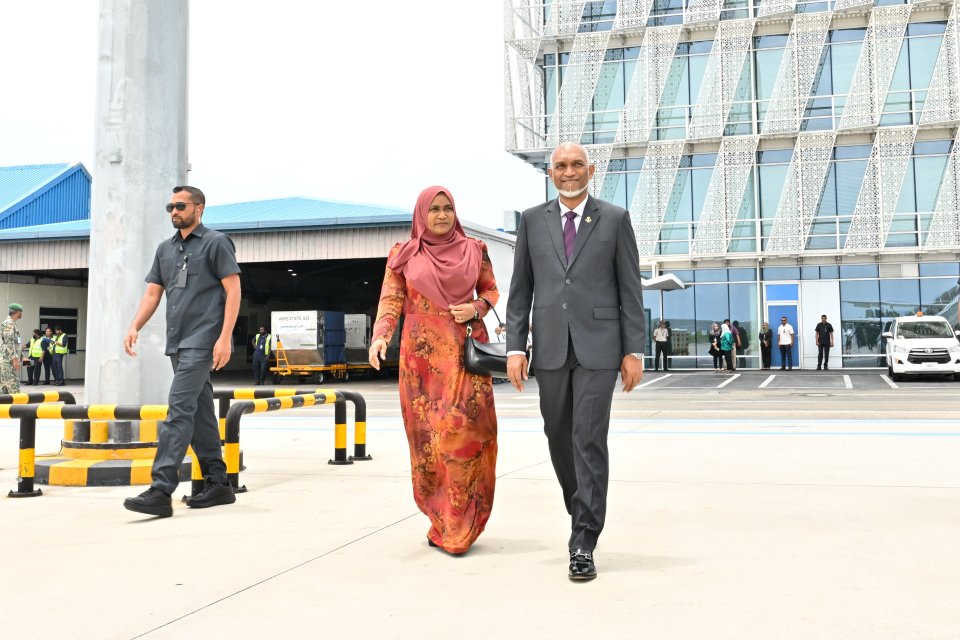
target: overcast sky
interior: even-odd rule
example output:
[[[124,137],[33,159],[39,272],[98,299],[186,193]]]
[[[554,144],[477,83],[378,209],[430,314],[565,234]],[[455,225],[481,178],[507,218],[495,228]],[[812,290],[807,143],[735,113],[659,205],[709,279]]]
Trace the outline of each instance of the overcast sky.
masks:
[[[502,227],[503,211],[526,208],[544,199],[544,176],[503,150],[503,9],[500,0],[471,3],[446,0],[335,2],[220,0],[192,0],[190,23],[190,182],[205,190],[209,204],[298,196],[390,205],[412,210],[418,192],[429,184],[441,184],[453,191],[460,216],[493,227]],[[53,0],[18,2],[0,1],[0,58],[3,71],[0,104],[0,166],[80,161],[93,172],[93,133],[99,0]]]

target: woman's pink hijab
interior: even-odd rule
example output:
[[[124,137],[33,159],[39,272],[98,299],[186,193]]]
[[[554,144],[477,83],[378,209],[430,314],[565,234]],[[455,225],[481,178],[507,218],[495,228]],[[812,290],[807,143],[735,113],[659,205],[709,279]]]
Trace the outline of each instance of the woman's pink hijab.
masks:
[[[425,188],[419,195],[414,212],[411,239],[402,245],[400,249],[388,263],[389,269],[403,274],[408,284],[433,302],[445,308],[471,300],[478,280],[482,256],[479,244],[466,236],[457,216],[454,228],[443,236],[436,235],[427,229],[427,216],[430,205],[439,193],[444,193],[453,205],[454,199],[449,190],[439,185]]]

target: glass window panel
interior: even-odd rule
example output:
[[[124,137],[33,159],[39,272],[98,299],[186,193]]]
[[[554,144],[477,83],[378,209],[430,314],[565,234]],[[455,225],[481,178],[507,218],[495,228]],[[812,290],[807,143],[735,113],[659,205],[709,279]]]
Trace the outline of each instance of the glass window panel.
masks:
[[[866,32],[866,28],[857,28],[853,29],[837,29],[830,31],[829,38],[831,43],[844,42],[861,42],[865,38]]]
[[[716,153],[708,153],[706,154],[696,154],[691,156],[691,166],[696,167],[714,167],[716,163],[717,155]]]
[[[855,161],[835,162],[837,210],[838,215],[852,215],[854,211],[867,165],[867,160],[859,160]]]
[[[920,141],[915,143],[913,150],[914,155],[938,155],[949,154],[952,146],[952,140],[931,140],[929,141]]]
[[[674,188],[674,194],[679,192],[679,196],[673,196],[669,202],[665,216],[665,222],[693,221],[692,209],[693,193],[693,187],[690,170],[679,170],[675,179]]]
[[[942,37],[907,38],[910,56],[910,78],[911,88],[917,90],[926,90],[929,86],[942,41]]]
[[[694,360],[681,361],[675,359],[696,355],[696,328],[695,287],[690,287],[684,290],[666,291],[662,292],[663,306],[663,319],[670,323],[673,352],[672,353],[672,364],[676,367],[690,366],[694,364]]]
[[[766,267],[762,269],[762,276],[764,280],[800,280],[800,271],[799,267]],[[796,299],[796,297],[792,298],[782,298],[785,299]]]
[[[839,279],[839,270],[838,266],[834,265],[824,265],[820,267],[820,279]]]
[[[948,278],[929,278],[920,280],[920,296],[921,310],[927,315],[945,315],[954,327],[958,327],[956,313],[949,310],[954,307],[953,302],[959,295],[956,276]]]
[[[824,49],[814,84],[815,88],[812,95],[818,95],[823,96],[833,94],[832,61],[831,47],[827,45]]]
[[[951,261],[949,262],[925,262],[919,264],[919,276],[953,276],[952,282],[956,284],[956,276],[960,275],[960,265],[956,262]],[[926,297],[922,299],[926,302]]]
[[[755,49],[785,48],[789,39],[789,35],[783,34],[785,35],[768,35],[754,37]]]
[[[851,42],[842,44],[831,45],[833,93],[838,94],[848,94],[859,58],[862,46],[862,42]]]
[[[705,40],[701,41],[695,41],[689,42],[689,52],[691,55],[702,54],[708,54],[712,51],[713,41],[711,40]]]
[[[882,313],[883,317],[895,317],[914,314],[919,310],[920,294],[918,280],[914,279],[882,279],[880,283],[880,296]]]
[[[767,100],[771,98],[784,53],[784,49],[768,49],[766,50],[759,50],[755,53],[756,63],[756,77],[757,95],[758,99]]]
[[[820,280],[820,268],[817,266],[801,266],[801,279],[808,280]]]
[[[824,184],[824,189],[820,201],[817,214],[817,218],[826,217],[835,217],[837,213],[836,184],[836,163],[831,163]]]
[[[834,152],[834,157],[836,160],[859,159],[864,159],[869,158],[872,150],[872,145],[868,144],[860,145],[844,145],[835,147]]]
[[[836,250],[838,242],[837,237],[833,235],[821,235],[819,236],[812,236],[808,238],[806,248],[809,250]]]
[[[937,21],[933,22],[916,22],[907,25],[907,36],[937,35],[941,35],[945,32],[946,22],[944,21]]]
[[[788,163],[791,161],[793,153],[793,149],[778,149],[774,150],[764,150],[759,153],[759,163],[763,164],[776,163]]]
[[[760,190],[760,215],[764,218],[774,218],[776,214],[789,169],[789,165],[758,166]]]
[[[694,270],[682,269],[684,270],[666,270],[661,272],[662,275],[673,275],[681,281],[689,283],[694,282]]]
[[[916,202],[914,184],[914,162],[912,160],[907,163],[907,168],[901,188],[899,200],[895,208],[896,213],[916,212]]]
[[[876,280],[840,282],[841,312],[841,336],[842,354],[849,355],[879,353],[881,328],[879,282]],[[845,360],[845,366],[851,366],[852,362]]]
[[[759,327],[757,323],[758,311],[757,287],[752,284],[730,284],[730,304],[729,319],[738,323],[739,330],[746,333],[745,337],[741,334],[741,344],[746,343],[746,348],[742,351],[738,351],[738,366],[742,367],[755,368],[759,366],[758,362],[751,358],[747,358],[746,361],[740,360],[739,354],[742,353],[747,356],[759,353],[754,337],[759,333]]]
[[[839,269],[841,278],[845,279],[850,278],[875,278],[879,277],[878,269],[878,265],[874,264],[853,264],[851,265],[840,265]]]
[[[767,301],[794,301],[798,300],[799,288],[797,284],[784,284],[780,285],[765,285]]]
[[[727,284],[710,284],[706,285],[698,285],[694,287],[696,303],[697,355],[707,357],[710,345],[708,336],[711,324],[715,322],[719,323],[728,317],[729,310],[728,289]]]
[[[728,280],[731,282],[735,282],[756,281],[756,269],[750,268],[732,268],[728,270]]]
[[[927,156],[914,159],[913,163],[916,168],[915,178],[916,186],[916,211],[923,212],[933,212],[937,197],[939,193],[949,156]]]
[[[693,210],[692,210],[694,222],[699,220],[706,198],[707,193],[713,172],[712,168],[710,169],[695,169],[690,171],[693,187]]]
[[[665,87],[663,91],[659,105],[662,111],[664,107],[670,107],[676,105],[686,105],[690,104],[689,84],[689,56],[677,55],[672,61]]]
[[[888,91],[906,90],[910,90],[910,79],[909,56],[910,50],[906,43],[906,39],[904,39],[901,45],[893,76]]]
[[[695,280],[697,283],[706,282],[727,282],[727,269],[697,269],[695,272]]]
[[[626,158],[626,170],[639,172],[642,168],[644,160],[643,158]]]
[[[698,97],[705,72],[709,56],[705,55],[691,55],[689,59],[689,91],[688,95],[694,97]]]
[[[884,246],[888,248],[905,247],[913,247],[918,246],[918,241],[916,232],[910,233],[894,233],[892,232],[887,235]]]

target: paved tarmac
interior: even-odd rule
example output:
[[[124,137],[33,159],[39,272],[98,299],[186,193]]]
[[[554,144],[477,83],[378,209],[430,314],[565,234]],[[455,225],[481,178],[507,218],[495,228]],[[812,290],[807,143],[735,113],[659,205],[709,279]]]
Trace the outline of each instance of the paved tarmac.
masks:
[[[249,489],[234,505],[193,511],[177,503],[172,519],[147,519],[122,509],[122,500],[143,487],[81,488],[45,487],[41,498],[0,499],[0,638],[157,639],[212,638],[455,638],[834,639],[960,639],[960,393],[960,382],[923,380],[891,384],[879,372],[743,372],[739,375],[676,371],[646,374],[641,390],[616,394],[610,440],[612,473],[607,524],[596,553],[600,576],[591,583],[573,584],[565,577],[568,521],[542,436],[535,379],[522,394],[503,384],[496,386],[500,432],[497,494],[492,518],[475,547],[463,557],[451,557],[426,545],[427,520],[413,504],[395,381],[352,381],[344,386],[364,393],[369,405],[368,448],[374,459],[344,467],[326,464],[333,453],[332,408],[320,407],[244,417],[240,437],[247,467],[240,479]],[[17,422],[0,420],[0,490],[16,487]],[[37,451],[58,450],[61,422],[39,421]]]

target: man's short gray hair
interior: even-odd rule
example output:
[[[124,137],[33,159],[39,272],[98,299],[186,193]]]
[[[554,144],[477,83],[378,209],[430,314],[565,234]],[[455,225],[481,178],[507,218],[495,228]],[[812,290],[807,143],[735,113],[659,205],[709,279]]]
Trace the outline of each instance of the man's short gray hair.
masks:
[[[549,158],[549,166],[553,166],[554,157],[557,151],[563,149],[572,147],[581,150],[586,158],[587,158],[588,164],[591,162],[586,148],[582,144],[574,142],[563,142],[553,149]]]

